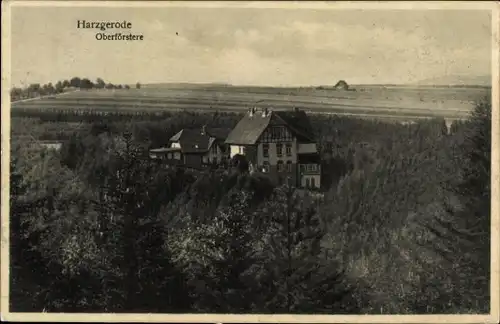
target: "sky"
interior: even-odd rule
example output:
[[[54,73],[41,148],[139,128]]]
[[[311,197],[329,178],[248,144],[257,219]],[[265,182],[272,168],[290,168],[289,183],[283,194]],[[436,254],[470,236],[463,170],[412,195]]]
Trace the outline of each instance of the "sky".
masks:
[[[213,82],[240,85],[303,86],[312,85],[331,85],[342,79],[349,83],[404,84],[424,79],[449,75],[483,76],[491,74],[491,12],[486,10],[389,10],[249,8],[233,7],[223,8],[165,7],[157,8],[129,8],[13,7],[11,15],[11,69],[13,86],[35,83],[54,82],[76,76],[94,79],[100,77],[112,83]],[[94,38],[98,30],[77,29],[77,20],[96,21],[130,21],[133,29],[119,32],[145,35],[143,41],[99,41]]]

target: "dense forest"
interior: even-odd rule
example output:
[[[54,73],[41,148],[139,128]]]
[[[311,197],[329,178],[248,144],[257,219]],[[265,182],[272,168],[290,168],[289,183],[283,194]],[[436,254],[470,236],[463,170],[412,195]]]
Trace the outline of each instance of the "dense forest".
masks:
[[[320,142],[324,174],[321,195],[286,186],[276,187],[262,174],[250,173],[243,167],[207,170],[200,172],[169,168],[148,159],[147,149],[163,145],[180,129],[205,125],[233,128],[241,116],[227,113],[174,113],[155,118],[112,116],[76,121],[72,115],[12,117],[10,200],[11,284],[10,311],[84,312],[241,313],[405,314],[424,313],[489,313],[490,166],[491,103],[478,103],[470,120],[454,124],[449,133],[443,120],[429,120],[407,125],[333,116],[310,116]],[[60,151],[43,150],[30,142],[47,138],[65,140]]]

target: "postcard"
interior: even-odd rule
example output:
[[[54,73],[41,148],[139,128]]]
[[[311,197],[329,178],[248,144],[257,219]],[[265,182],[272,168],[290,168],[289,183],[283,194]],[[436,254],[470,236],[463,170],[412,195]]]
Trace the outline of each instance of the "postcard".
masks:
[[[12,1],[2,2],[2,319],[10,321],[57,321],[211,323],[399,323],[496,323],[499,319],[498,262],[499,250],[499,4],[493,1],[447,2],[310,2],[55,1]]]

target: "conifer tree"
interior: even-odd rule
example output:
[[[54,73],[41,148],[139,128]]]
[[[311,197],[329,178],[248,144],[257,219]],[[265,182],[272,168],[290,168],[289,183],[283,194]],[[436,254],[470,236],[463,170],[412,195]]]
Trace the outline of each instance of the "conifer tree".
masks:
[[[432,269],[427,269],[428,273],[433,273],[420,289],[425,293],[434,292],[439,300],[449,300],[434,311],[480,311],[489,312],[490,238],[490,206],[491,146],[491,104],[487,102],[481,102],[476,107],[466,125],[465,139],[461,146],[461,153],[458,163],[461,167],[461,176],[458,181],[454,179],[447,183],[447,187],[451,188],[451,192],[460,202],[460,207],[445,200],[446,213],[422,220],[419,224],[431,234],[432,240],[420,242],[424,247],[438,253],[448,264],[446,273],[438,272]],[[442,289],[436,292],[432,284],[432,280],[442,282],[452,275],[452,282],[447,289]],[[429,306],[418,303],[417,308],[424,309]]]
[[[247,191],[237,191],[229,194],[227,204],[221,207],[212,222],[207,224],[201,224],[191,223],[180,231],[176,236],[171,237],[170,249],[175,256],[176,264],[188,275],[188,283],[192,290],[193,306],[196,311],[225,313],[230,312],[239,313],[248,312],[252,309],[254,300],[249,294],[254,285],[251,267],[257,262],[254,255],[255,243],[255,234],[252,230],[250,216],[247,212],[248,202],[251,196]]]
[[[173,308],[175,304],[181,310],[186,300],[182,297],[182,283],[174,279],[177,275],[171,265],[169,256],[164,253],[165,228],[159,213],[171,198],[172,184],[177,180],[170,174],[157,165],[149,163],[146,154],[133,143],[132,134],[126,132],[123,136],[124,146],[113,155],[108,168],[103,173],[106,177],[106,181],[100,184],[103,192],[105,206],[99,201],[101,213],[101,224],[107,224],[103,231],[107,232],[106,245],[110,249],[108,255],[115,257],[111,261],[114,269],[111,273],[116,273],[115,282],[110,282],[123,297],[116,303],[127,311],[150,311]]]
[[[271,199],[260,208],[257,213],[263,220],[261,226],[266,229],[261,243],[259,257],[262,258],[261,266],[258,270],[258,281],[259,311],[282,313],[332,313],[346,311],[346,305],[342,303],[349,292],[346,288],[342,271],[335,263],[326,264],[320,244],[324,234],[324,229],[313,207],[313,202],[299,196],[298,192],[290,187],[285,186],[276,189]]]

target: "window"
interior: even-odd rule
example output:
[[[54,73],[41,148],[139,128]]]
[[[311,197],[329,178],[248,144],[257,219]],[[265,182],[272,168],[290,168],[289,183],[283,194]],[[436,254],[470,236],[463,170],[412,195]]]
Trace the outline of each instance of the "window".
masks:
[[[287,172],[292,172],[292,163],[291,161],[287,161]]]
[[[269,144],[263,144],[263,156],[265,157],[269,157]]]
[[[246,155],[247,151],[247,147],[243,147],[245,146],[241,147],[241,153],[242,155]]]
[[[310,186],[310,178],[306,178],[305,180],[306,184],[306,188],[309,188]]]
[[[168,153],[167,157],[168,159],[172,159],[172,153]]]
[[[305,172],[305,165],[301,164],[300,167],[300,171],[301,173]]]
[[[286,155],[288,156],[292,156],[292,145],[289,143],[287,143],[286,146]]]
[[[263,135],[262,140],[266,142],[287,141],[291,141],[292,139],[291,133],[284,127],[282,126],[273,126],[267,128]]]
[[[317,165],[315,164],[307,164],[307,171],[312,172],[318,171],[317,170]]]
[[[263,170],[261,170],[265,173],[269,172],[269,163],[268,161],[264,161],[263,164]]]
[[[277,154],[278,157],[281,157],[283,154],[283,145],[281,144],[276,144]]]
[[[277,166],[278,172],[283,172],[284,170],[284,165],[283,160],[282,162],[281,160],[277,162]]]
[[[315,178],[313,178],[315,177],[311,178],[311,187],[315,188],[316,187],[315,182]]]

